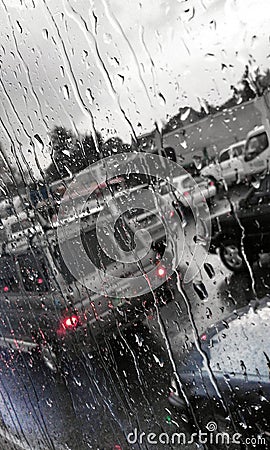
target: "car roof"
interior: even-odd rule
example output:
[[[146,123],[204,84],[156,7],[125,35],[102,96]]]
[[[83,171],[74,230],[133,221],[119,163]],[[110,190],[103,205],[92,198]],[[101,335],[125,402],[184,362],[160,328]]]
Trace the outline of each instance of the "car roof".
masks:
[[[224,149],[220,152],[220,155],[232,149],[239,147],[243,145],[245,145],[246,141],[247,140],[241,140],[243,141],[236,142],[232,144],[228,147]]]
[[[253,136],[258,134],[258,132],[260,133],[265,131],[265,127],[262,125],[256,127],[248,133],[247,138],[248,140],[250,137],[254,137]]]

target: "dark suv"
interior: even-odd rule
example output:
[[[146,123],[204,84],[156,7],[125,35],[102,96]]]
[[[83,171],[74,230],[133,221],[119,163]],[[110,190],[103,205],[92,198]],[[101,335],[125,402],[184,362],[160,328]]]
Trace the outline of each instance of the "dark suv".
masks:
[[[222,261],[226,267],[233,271],[241,271],[245,266],[245,258],[251,264],[259,259],[259,254],[270,252],[270,175],[267,175],[261,180],[258,188],[253,187],[247,194],[245,198],[240,201],[239,208],[235,210],[217,217],[212,222],[212,230],[211,249],[220,248],[220,256]]]

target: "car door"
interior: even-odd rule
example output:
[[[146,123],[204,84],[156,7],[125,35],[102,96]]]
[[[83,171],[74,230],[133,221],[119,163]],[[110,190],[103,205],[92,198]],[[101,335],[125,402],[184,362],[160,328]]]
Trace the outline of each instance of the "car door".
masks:
[[[244,175],[243,158],[244,144],[235,145],[231,150],[230,167],[230,178],[231,182],[239,182],[244,179]]]

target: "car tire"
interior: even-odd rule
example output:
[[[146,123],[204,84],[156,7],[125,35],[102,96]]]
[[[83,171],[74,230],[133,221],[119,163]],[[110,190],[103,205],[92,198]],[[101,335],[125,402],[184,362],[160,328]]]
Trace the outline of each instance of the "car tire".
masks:
[[[245,270],[246,266],[245,261],[241,252],[240,244],[235,241],[229,241],[222,243],[222,244],[220,248],[220,256],[221,260],[227,269],[228,268],[230,271],[235,272],[240,272],[244,270]]]

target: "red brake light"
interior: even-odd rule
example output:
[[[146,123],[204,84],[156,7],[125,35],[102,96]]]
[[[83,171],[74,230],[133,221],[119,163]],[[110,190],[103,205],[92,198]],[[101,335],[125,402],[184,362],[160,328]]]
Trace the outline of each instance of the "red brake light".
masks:
[[[167,272],[165,267],[162,266],[157,269],[157,273],[158,277],[163,278],[165,277]]]
[[[9,287],[8,286],[4,286],[3,290],[4,292],[8,292],[9,291]]]
[[[201,335],[201,339],[202,341],[206,341],[207,340],[207,336],[205,333]]]
[[[174,217],[175,213],[174,211],[170,211],[170,216],[171,218]]]
[[[74,329],[78,326],[79,320],[78,316],[74,315],[67,317],[63,320],[62,324],[65,329]]]
[[[43,284],[43,279],[42,278],[38,278],[37,281],[38,284]]]
[[[183,193],[184,197],[188,197],[189,195],[189,191],[186,191]]]
[[[209,184],[209,186],[214,186],[215,185],[214,181],[210,181]]]

